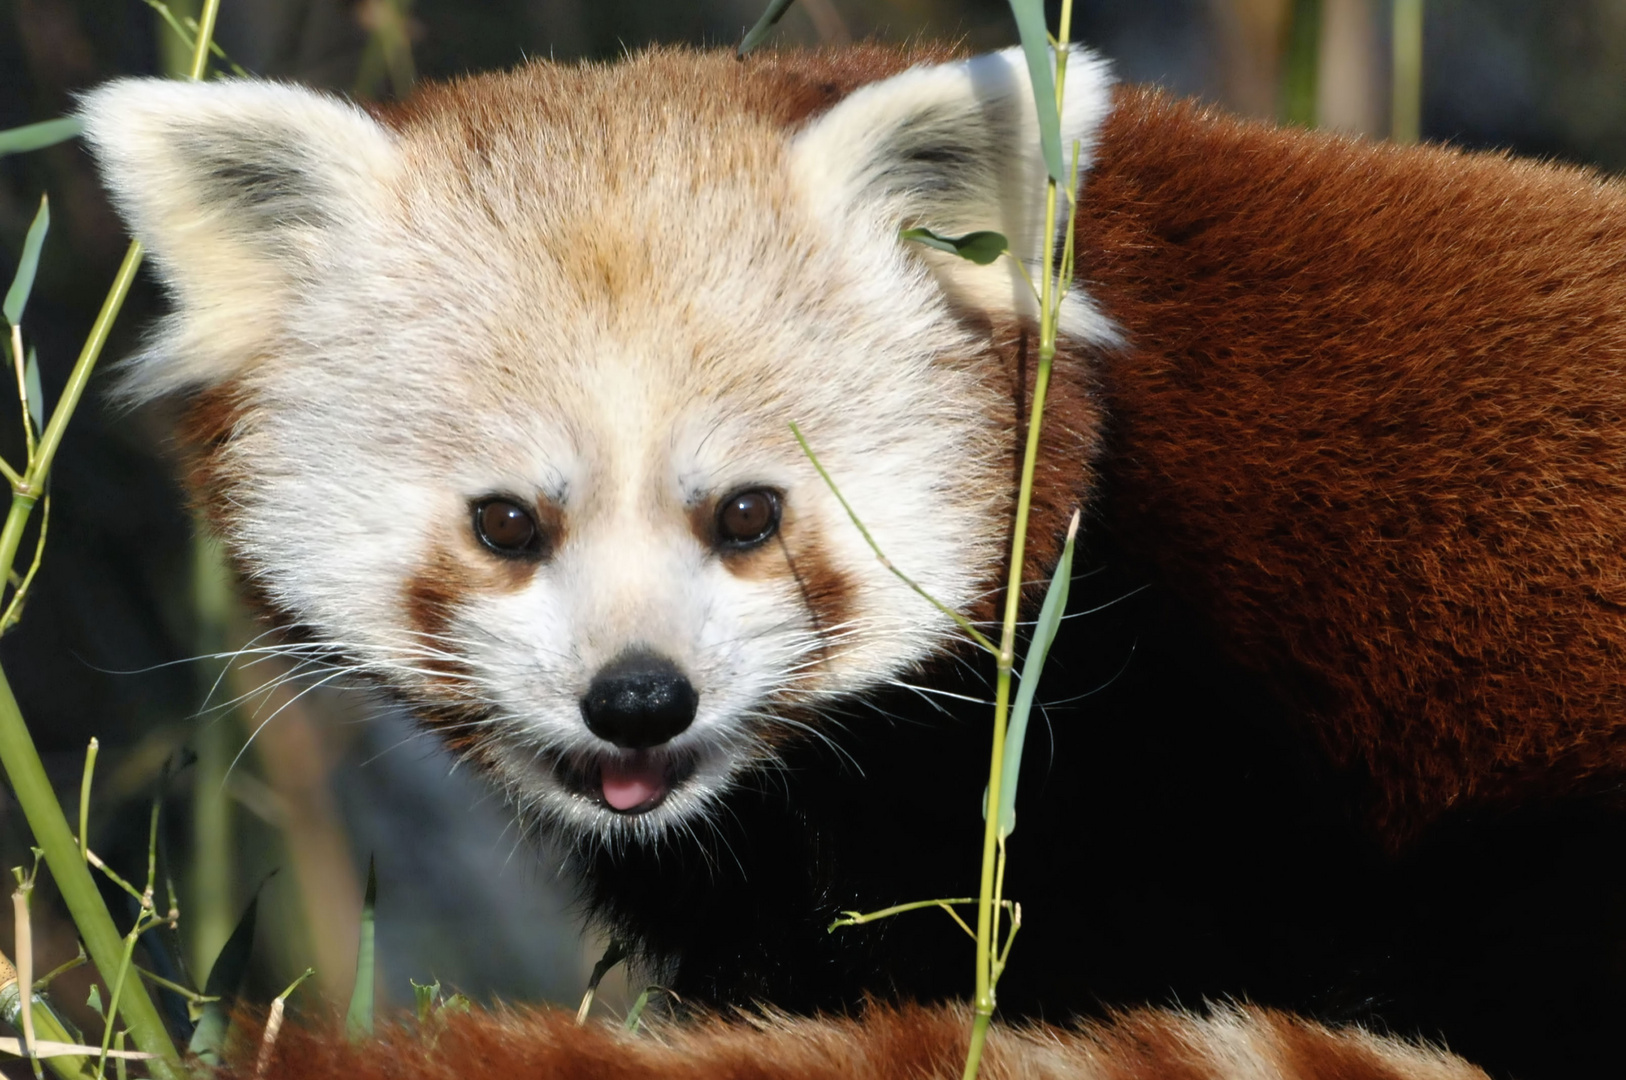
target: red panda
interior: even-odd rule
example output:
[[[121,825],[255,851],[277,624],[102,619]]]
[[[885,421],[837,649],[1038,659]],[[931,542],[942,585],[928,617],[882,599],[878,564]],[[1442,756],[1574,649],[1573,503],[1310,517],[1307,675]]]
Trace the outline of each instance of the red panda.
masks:
[[[657,49],[609,66],[534,65],[430,88],[374,114],[293,86],[120,81],[87,96],[83,119],[115,199],[175,297],[175,310],[124,375],[131,398],[179,397],[191,485],[270,620],[399,699],[489,776],[580,875],[589,907],[683,993],[704,1003],[840,1009],[864,997],[946,997],[946,950],[915,923],[826,934],[835,911],[966,891],[970,866],[947,863],[942,836],[972,837],[980,761],[910,693],[959,709],[969,695],[953,626],[880,565],[789,432],[795,421],[887,557],[945,603],[985,618],[994,608],[1034,359],[1034,302],[1019,271],[1042,251],[1042,167],[1025,68],[1014,51],[978,58],[864,47],[748,58]],[[1603,1015],[1626,991],[1604,959],[1576,959],[1572,1001],[1531,981],[1481,1003],[1482,971],[1529,974],[1557,920],[1578,896],[1607,904],[1617,880],[1579,877],[1541,900],[1480,886],[1498,872],[1556,884],[1559,845],[1498,832],[1513,807],[1554,807],[1560,834],[1617,837],[1626,691],[1626,480],[1626,192],[1580,169],[1270,129],[1112,82],[1104,63],[1078,50],[1068,64],[1063,141],[1080,149],[1076,283],[1067,298],[1039,474],[1030,580],[1055,560],[1064,520],[1081,504],[1098,557],[1152,587],[1163,644],[1128,635],[1153,661],[1096,648],[1088,615],[1053,654],[1045,690],[1102,694],[1079,712],[1103,740],[1169,731],[1144,773],[1127,756],[1077,757],[1077,733],[1056,727],[1056,758],[1030,763],[1011,886],[1044,941],[1004,999],[1014,1014],[1054,1016],[1097,1005],[1225,994],[1391,1023],[1532,1076],[1604,1053]],[[1246,789],[1284,762],[1295,779],[1266,797],[1274,823],[1262,858],[1203,783]],[[1014,258],[983,268],[900,240],[911,226],[1003,232]],[[1091,810],[1097,784],[1145,803],[1128,874],[1099,872],[1120,836]],[[1156,770],[1196,748],[1198,797]]]

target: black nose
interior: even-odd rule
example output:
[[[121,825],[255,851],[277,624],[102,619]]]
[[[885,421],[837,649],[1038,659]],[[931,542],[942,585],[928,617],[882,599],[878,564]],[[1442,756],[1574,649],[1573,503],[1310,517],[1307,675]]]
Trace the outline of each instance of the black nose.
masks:
[[[647,652],[626,654],[606,666],[594,677],[580,705],[588,729],[600,737],[626,749],[641,749],[659,745],[681,733],[693,722],[699,697],[689,681],[673,662]]]

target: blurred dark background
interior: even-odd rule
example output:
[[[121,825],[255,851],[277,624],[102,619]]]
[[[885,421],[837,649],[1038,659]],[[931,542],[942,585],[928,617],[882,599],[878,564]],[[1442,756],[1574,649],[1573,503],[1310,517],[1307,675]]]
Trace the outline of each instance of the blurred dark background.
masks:
[[[575,1000],[602,943],[582,941],[556,861],[508,828],[501,806],[404,721],[359,693],[332,687],[251,692],[283,672],[268,661],[227,673],[208,655],[243,646],[256,632],[233,608],[213,548],[199,540],[172,475],[162,414],[110,409],[97,377],[57,460],[49,547],[22,625],[0,642],[0,655],[54,776],[76,787],[88,738],[102,742],[90,843],[130,877],[141,870],[147,806],[168,762],[189,751],[199,760],[165,785],[165,860],[182,897],[182,952],[200,979],[242,906],[264,881],[256,985],[267,997],[312,963],[318,987],[298,1001],[343,1000],[351,981],[362,879],[369,853],[378,856],[381,989],[397,1005],[412,1000],[407,980],[439,981],[479,997]],[[406,93],[412,82],[522,63],[527,57],[607,58],[654,41],[732,46],[760,12],[761,0],[483,0],[224,0],[216,40],[243,70],[374,98]],[[1392,128],[1393,27],[1390,0],[1077,0],[1073,35],[1113,58],[1124,80],[1154,82],[1249,114],[1388,137]],[[1616,0],[1427,0],[1423,22],[1421,136],[1617,168],[1626,163],[1626,4]],[[7,282],[42,191],[51,195],[53,223],[25,326],[40,355],[47,398],[54,402],[127,243],[85,154],[75,143],[0,159],[0,282]],[[184,67],[187,49],[144,0],[10,0],[0,17],[0,130],[67,112],[75,91],[116,75],[172,73]],[[1015,40],[1007,6],[996,0],[800,0],[779,26],[780,44],[943,37],[983,50]],[[104,357],[116,361],[163,303],[144,275],[133,292]],[[0,797],[0,854],[7,867],[27,861],[28,834],[14,803]],[[39,902],[42,966],[73,955],[71,931]],[[15,409],[0,402],[0,452],[21,458]],[[77,1006],[85,992],[70,980],[58,997]],[[181,0],[170,8],[182,20],[196,8]]]

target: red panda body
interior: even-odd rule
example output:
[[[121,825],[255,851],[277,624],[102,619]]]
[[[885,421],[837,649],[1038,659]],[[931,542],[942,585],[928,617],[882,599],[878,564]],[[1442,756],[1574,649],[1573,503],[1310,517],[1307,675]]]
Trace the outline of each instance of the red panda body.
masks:
[[[89,100],[87,126],[124,211],[158,257],[179,309],[131,374],[135,394],[186,396],[193,486],[271,617],[402,700],[491,776],[580,876],[588,907],[688,1000],[808,1011],[855,1008],[868,996],[938,1000],[962,992],[966,962],[952,926],[919,916],[828,933],[834,913],[969,891],[984,757],[982,685],[943,621],[877,564],[788,434],[796,420],[892,560],[978,617],[994,610],[1034,358],[1032,305],[1005,265],[983,270],[901,243],[898,227],[999,228],[1030,264],[1042,238],[1025,73],[1010,54],[964,62],[866,47],[812,58],[649,53],[612,68],[537,66],[429,90],[378,118],[290,88],[116,85]],[[1039,694],[1059,705],[1029,747],[1007,891],[1027,914],[1000,1000],[1012,1016],[1231,996],[1447,1041],[1502,1075],[1581,1076],[1611,1053],[1608,1018],[1626,1007],[1621,859],[1626,655],[1626,192],[1582,170],[1270,129],[1110,82],[1082,52],[1071,63],[1064,123],[1083,152],[1076,262],[1040,463],[1030,580],[1050,565],[1073,507],[1085,507],[1086,577]],[[1324,1032],[1288,1076],[1434,1076],[1420,1064],[1347,1065]],[[1162,1076],[1210,1075],[1154,1057]]]
[[[1110,526],[1153,563],[1156,575],[1207,614],[1228,650],[1290,697],[1338,761],[1371,771],[1378,820],[1392,842],[1407,838],[1454,805],[1490,804],[1617,787],[1626,761],[1626,623],[1611,615],[1626,598],[1626,478],[1626,319],[1626,193],[1587,171],[1435,149],[1407,149],[1240,124],[1152,94],[1121,94],[1082,206],[1079,265],[1104,310],[1126,328],[1129,348],[1102,356],[1097,371],[1108,416],[1108,482],[1123,495]]]

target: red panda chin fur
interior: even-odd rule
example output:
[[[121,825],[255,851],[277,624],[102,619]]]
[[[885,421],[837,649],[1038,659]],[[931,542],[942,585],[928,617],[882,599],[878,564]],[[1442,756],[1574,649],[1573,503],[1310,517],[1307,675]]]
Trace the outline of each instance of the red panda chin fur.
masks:
[[[679,1025],[656,1023],[635,1034],[597,1020],[579,1027],[572,1014],[558,1010],[506,1010],[455,1015],[422,1027],[392,1026],[377,1040],[352,1044],[336,1030],[283,1028],[264,1073],[257,1071],[258,1046],[246,1040],[225,1078],[284,1077],[299,1080],[453,1080],[471,1075],[511,1077],[590,1077],[594,1080],[854,1080],[951,1080],[962,1075],[971,1017],[969,1008],[875,1008],[858,1019],[811,1019],[772,1014],[741,1020],[707,1019]],[[1147,1080],[1485,1080],[1484,1072],[1440,1050],[1355,1029],[1334,1030],[1277,1012],[1246,1006],[1222,1006],[1203,1014],[1145,1009],[1122,1014],[1110,1021],[1065,1028],[996,1026],[987,1043],[981,1074],[987,1080]]]

